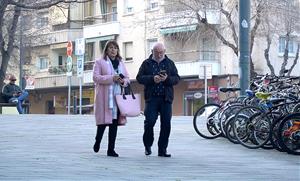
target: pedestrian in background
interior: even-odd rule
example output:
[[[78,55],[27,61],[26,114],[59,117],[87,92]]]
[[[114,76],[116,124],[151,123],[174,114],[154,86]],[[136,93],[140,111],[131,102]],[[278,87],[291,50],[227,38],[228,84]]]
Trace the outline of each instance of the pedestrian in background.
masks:
[[[97,128],[97,131],[95,139],[95,143],[93,148],[95,152],[98,152],[100,148],[100,144],[106,127],[109,126],[108,141],[108,145],[107,156],[119,157],[119,156],[115,151],[115,142],[117,134],[118,125],[124,125],[126,122],[126,117],[120,115],[114,96],[121,93],[121,86],[126,87],[129,82],[129,76],[124,63],[120,55],[120,51],[119,46],[116,41],[112,40],[107,42],[104,49],[104,53],[102,58],[95,61],[93,72],[93,79],[95,86],[95,94],[94,109]]]
[[[160,133],[158,143],[158,156],[167,157],[171,157],[171,154],[167,154],[167,149],[171,127],[172,109],[172,105],[174,94],[173,86],[179,82],[180,78],[178,74],[177,69],[173,61],[168,58],[165,54],[165,46],[161,43],[157,43],[153,46],[152,53],[147,60],[143,61],[136,78],[139,83],[144,85],[144,89],[145,107],[144,113],[145,117],[144,126],[143,142],[145,147],[145,155],[149,155],[152,153],[151,149],[154,139],[154,131],[153,129],[158,118],[158,115],[160,115]]]
[[[16,78],[14,75],[10,75],[9,80],[10,82],[3,87],[2,92],[3,95],[6,102],[13,103],[15,103],[19,114],[24,114],[24,111],[22,107],[22,104],[24,101],[28,96],[28,92],[24,90],[22,90],[19,86],[15,84]]]

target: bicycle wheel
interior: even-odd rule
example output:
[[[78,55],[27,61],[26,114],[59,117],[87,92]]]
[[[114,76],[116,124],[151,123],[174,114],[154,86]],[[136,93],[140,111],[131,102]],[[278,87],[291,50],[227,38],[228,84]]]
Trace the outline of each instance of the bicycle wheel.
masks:
[[[219,111],[221,106],[218,104],[205,104],[205,105],[199,108],[195,114],[193,120],[193,126],[198,135],[204,138],[209,139],[213,139],[218,137],[221,135],[219,119],[218,120],[219,115]]]
[[[242,108],[235,116],[233,124],[233,128],[234,134],[237,139],[239,143],[248,148],[252,149],[256,149],[261,147],[267,143],[270,139],[270,135],[271,123],[269,117],[260,109],[256,107],[252,106],[249,106]]]
[[[275,116],[272,116],[276,119],[272,121],[271,132],[271,136],[270,140],[272,144],[275,149],[281,152],[286,152],[286,150],[282,150],[284,149],[279,145],[278,140],[278,130],[280,123],[285,116],[285,115],[283,116],[279,114],[281,113],[276,112]],[[272,114],[274,115],[273,112]]]
[[[226,133],[226,138],[231,142],[235,144],[239,144],[239,142],[235,136],[233,130],[233,126],[235,115],[231,115],[233,116],[229,117],[225,125],[224,130]]]
[[[237,112],[238,111],[243,107],[243,104],[237,103],[233,103],[235,104],[230,104],[226,106],[220,115],[220,119],[219,117],[221,123],[220,126],[222,133],[225,136],[223,137],[227,137],[226,131],[225,130],[225,126],[227,123],[230,117],[231,119],[233,115],[234,116]]]
[[[300,155],[300,113],[292,113],[294,114],[290,114],[283,119],[280,123],[278,129],[278,141],[280,146],[289,153],[292,154],[296,155]]]

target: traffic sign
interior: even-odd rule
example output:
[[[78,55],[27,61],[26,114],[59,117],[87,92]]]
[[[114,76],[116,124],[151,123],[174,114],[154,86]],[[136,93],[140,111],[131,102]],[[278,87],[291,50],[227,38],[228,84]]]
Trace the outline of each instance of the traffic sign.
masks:
[[[206,79],[212,79],[212,64],[200,64],[199,71],[199,79],[204,79],[206,76]]]
[[[85,51],[85,42],[84,38],[79,38],[75,40],[75,55],[83,55]]]
[[[27,77],[26,80],[26,85],[25,89],[28,90],[33,90],[34,89],[35,79],[36,78],[29,76],[31,77]]]
[[[66,75],[68,76],[72,76],[72,66],[73,66],[72,62],[72,58],[73,57],[69,56],[67,58],[67,71]]]
[[[72,42],[73,41],[68,41],[67,46],[67,56],[71,56],[72,54],[73,49]]]
[[[81,56],[77,56],[77,77],[82,77],[83,75],[84,65],[83,67],[84,63],[84,57],[82,54]]]

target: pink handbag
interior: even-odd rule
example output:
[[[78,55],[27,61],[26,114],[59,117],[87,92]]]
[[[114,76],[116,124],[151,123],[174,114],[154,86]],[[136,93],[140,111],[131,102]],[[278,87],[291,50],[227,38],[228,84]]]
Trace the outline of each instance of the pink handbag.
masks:
[[[130,87],[129,87],[131,94],[127,95],[125,95],[125,91],[121,91],[123,92],[119,95],[116,95],[116,102],[120,111],[120,113],[122,116],[131,117],[135,117],[140,115],[141,111],[141,98],[140,94],[134,94],[131,89]],[[129,84],[128,86],[130,86]]]

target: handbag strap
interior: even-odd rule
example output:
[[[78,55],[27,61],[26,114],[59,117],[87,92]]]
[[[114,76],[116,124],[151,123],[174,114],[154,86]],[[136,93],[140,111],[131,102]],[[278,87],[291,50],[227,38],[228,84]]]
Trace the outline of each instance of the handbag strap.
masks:
[[[127,85],[127,86],[129,90],[130,94],[131,94],[133,99],[137,99],[136,98],[133,92],[130,84]],[[121,85],[121,95],[123,95],[123,99],[126,99],[125,92],[125,87],[122,87]]]

